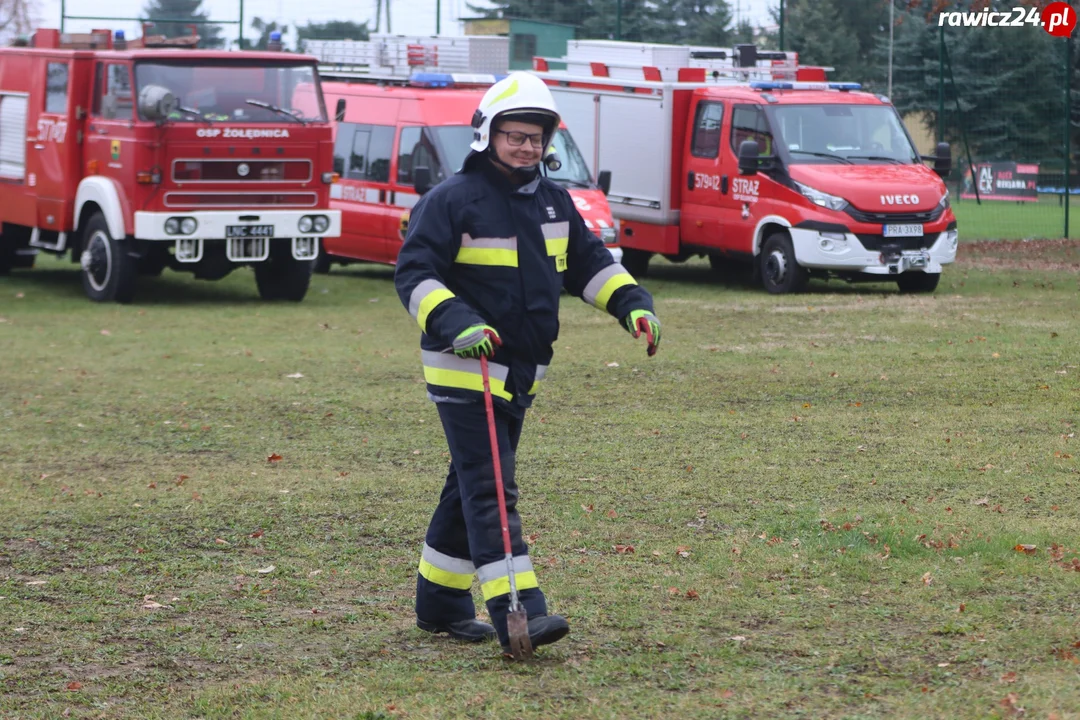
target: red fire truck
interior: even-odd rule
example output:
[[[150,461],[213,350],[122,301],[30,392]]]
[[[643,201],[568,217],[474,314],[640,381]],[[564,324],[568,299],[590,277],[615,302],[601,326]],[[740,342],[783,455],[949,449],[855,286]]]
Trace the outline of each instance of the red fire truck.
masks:
[[[0,48],[0,272],[31,266],[38,251],[69,255],[81,265],[84,289],[92,300],[128,302],[134,297],[137,275],[158,275],[165,267],[193,272],[196,278],[219,279],[237,267],[251,264],[261,298],[301,301],[307,290],[320,239],[340,234],[340,213],[329,208],[329,190],[334,181],[332,128],[326,115],[314,58],[275,52],[230,52],[193,49],[194,42],[171,43],[163,38],[128,41],[106,29],[78,35],[39,29],[28,46]]]
[[[593,168],[611,171],[609,203],[620,223],[624,267],[642,276],[653,253],[677,262],[695,255],[707,255],[715,269],[744,266],[757,275],[768,292],[784,293],[802,290],[810,277],[895,281],[902,292],[931,292],[936,288],[943,266],[954,261],[959,234],[943,178],[951,167],[949,146],[941,142],[934,157],[920,157],[898,114],[886,97],[861,91],[856,83],[827,82],[825,68],[798,67],[795,53],[762,52],[750,44],[729,50],[603,41],[571,41],[563,70],[552,70],[548,59],[534,58],[534,69],[550,85],[563,116]],[[933,159],[933,171],[922,163]]]
[[[508,38],[491,36],[425,37],[374,35],[370,41],[306,41],[304,51],[320,59],[319,69],[328,106],[334,111],[336,130],[334,166],[341,179],[331,190],[332,206],[342,212],[342,236],[325,242],[315,271],[328,271],[332,263],[371,262],[395,264],[407,227],[409,212],[428,187],[454,174],[465,160],[472,137],[471,117],[487,88],[508,70]],[[568,190],[587,226],[606,243],[616,260],[621,259],[617,230],[603,192],[592,177],[565,124],[553,138],[553,150],[558,160],[545,167],[546,176]],[[428,169],[419,176],[416,168]]]

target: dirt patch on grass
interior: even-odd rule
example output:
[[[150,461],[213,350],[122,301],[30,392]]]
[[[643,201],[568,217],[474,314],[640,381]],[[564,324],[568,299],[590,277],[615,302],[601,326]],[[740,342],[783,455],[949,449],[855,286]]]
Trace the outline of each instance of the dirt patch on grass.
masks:
[[[979,269],[1002,270],[1067,271],[1075,272],[1080,271],[1080,240],[1058,239],[1060,240],[1028,240],[984,241],[964,243],[959,246],[957,257],[958,264]]]

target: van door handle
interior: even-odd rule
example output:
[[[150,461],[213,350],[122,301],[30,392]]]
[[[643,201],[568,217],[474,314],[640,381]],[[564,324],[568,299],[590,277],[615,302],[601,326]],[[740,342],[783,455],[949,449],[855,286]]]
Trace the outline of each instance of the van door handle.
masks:
[[[721,177],[721,182],[720,189],[722,194],[727,194],[729,186],[729,178],[726,174]]]
[[[45,149],[45,145],[40,143],[38,143],[33,146],[35,150],[41,150]]]
[[[695,173],[689,170],[687,178],[687,189],[692,191],[694,188]]]

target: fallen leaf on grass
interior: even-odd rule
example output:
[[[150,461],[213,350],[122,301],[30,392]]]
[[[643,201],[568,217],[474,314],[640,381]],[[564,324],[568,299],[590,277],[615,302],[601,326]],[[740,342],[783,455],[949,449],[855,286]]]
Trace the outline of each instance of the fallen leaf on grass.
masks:
[[[587,513],[585,514],[590,514],[594,509],[594,505],[592,504],[587,505],[581,504],[582,509]]]
[[[264,535],[264,531],[260,528],[250,534],[249,533],[249,538],[260,538]]]
[[[693,589],[689,589],[686,593],[686,598],[691,600],[699,598],[699,594]]]
[[[721,697],[724,699],[729,699],[733,697],[735,693],[731,689],[727,689],[721,692]]]
[[[980,499],[973,501],[973,504],[977,506],[989,506],[989,499],[984,497]]]
[[[178,487],[182,485],[186,479],[189,479],[189,476],[181,474],[176,477],[175,483]]]
[[[615,362],[610,362],[605,364],[607,367],[616,368],[620,366],[619,363]]]
[[[102,329],[100,332],[101,335],[106,336],[110,336],[111,332],[110,331],[106,329]]]
[[[1002,683],[1013,683],[1017,681],[1017,672],[1008,672],[1001,676],[1002,677],[998,680]]]
[[[1023,553],[1027,555],[1034,555],[1037,551],[1037,546],[1032,544],[1017,544],[1014,548],[1015,551]]]
[[[301,373],[297,372],[298,373],[294,373],[286,375],[285,377],[292,379],[299,379],[304,377],[305,376]]]
[[[686,558],[690,557],[690,548],[687,546],[678,546],[676,549],[676,554],[681,557]]]
[[[228,546],[232,545],[227,541],[222,538],[219,537],[215,538],[215,543],[227,546]]]
[[[273,463],[281,461],[283,458],[282,456],[276,453],[272,453],[267,457],[267,461]]]
[[[82,683],[75,681],[66,684],[66,689],[72,691],[79,691],[82,687]]]
[[[26,583],[26,585],[31,586],[42,585],[47,584],[47,581],[30,581]]]
[[[624,545],[618,544],[611,547],[618,554],[635,554],[635,549],[633,545]]]
[[[933,578],[932,574],[929,570],[928,572],[924,573],[921,579],[924,584],[928,586],[933,583]]]
[[[679,595],[680,593],[679,589],[676,587],[669,587],[667,591],[672,596]]]
[[[264,568],[258,569],[257,568],[256,573],[264,575],[269,574],[275,571],[276,566],[270,565]]]
[[[613,509],[608,511],[607,516],[609,518],[613,519],[618,517],[618,513],[614,510]]]
[[[661,551],[655,550],[653,552],[652,550],[652,555],[657,557],[661,557],[662,555]]]

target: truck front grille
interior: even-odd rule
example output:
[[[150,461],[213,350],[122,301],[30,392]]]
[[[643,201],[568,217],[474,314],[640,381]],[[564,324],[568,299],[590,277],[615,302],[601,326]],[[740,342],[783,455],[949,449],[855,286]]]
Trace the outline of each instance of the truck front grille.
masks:
[[[205,208],[232,208],[248,206],[274,206],[315,207],[318,203],[317,193],[295,192],[263,193],[191,192],[167,192],[164,198],[165,206],[172,208],[188,207]]]

